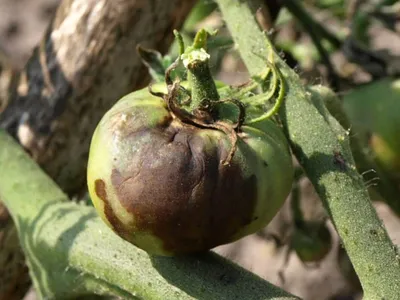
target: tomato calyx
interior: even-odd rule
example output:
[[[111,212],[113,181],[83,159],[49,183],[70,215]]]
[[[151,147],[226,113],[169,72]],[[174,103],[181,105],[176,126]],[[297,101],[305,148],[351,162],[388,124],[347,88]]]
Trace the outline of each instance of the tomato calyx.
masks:
[[[212,129],[222,131],[228,136],[232,146],[226,158],[220,162],[224,165],[229,165],[237,149],[238,135],[245,119],[245,108],[243,103],[239,100],[233,99],[220,100],[219,96],[209,70],[208,63],[208,57],[203,55],[198,56],[194,55],[195,59],[191,61],[184,62],[185,67],[189,70],[189,81],[192,91],[190,92],[181,85],[179,79],[173,81],[171,77],[171,73],[178,65],[184,55],[190,56],[186,51],[172,64],[167,69],[165,73],[165,81],[167,88],[167,94],[154,92],[149,85],[149,92],[153,95],[162,98],[165,102],[168,109],[174,118],[178,120],[182,123],[204,129]],[[216,106],[228,102],[236,105],[239,111],[236,122],[227,121],[219,119]],[[193,52],[199,52],[207,54],[200,46],[204,46],[207,34],[206,31],[200,31],[197,36],[203,36],[201,45],[196,42],[189,48]],[[203,87],[206,91],[200,91],[198,94],[206,96],[199,101],[192,98],[200,96],[195,94],[195,90],[199,91]],[[193,99],[195,103],[191,106],[192,110],[185,109],[183,105],[192,104]],[[184,98],[183,102],[178,100]],[[207,87],[203,86],[209,84]],[[202,82],[203,78],[205,82]]]
[[[205,129],[212,129],[224,132],[229,138],[232,145],[231,149],[226,158],[222,162],[223,165],[229,165],[233,157],[237,147],[238,135],[245,118],[245,109],[243,104],[239,101],[234,99],[220,100],[216,101],[213,103],[208,99],[204,99],[199,107],[192,114],[183,108],[181,106],[178,102],[179,92],[183,90],[185,93],[190,94],[179,84],[181,83],[177,80],[172,83],[169,77],[169,72],[167,72],[166,78],[168,94],[152,92],[151,87],[149,90],[152,95],[160,97],[165,101],[168,109],[176,120],[177,119],[182,123]],[[215,104],[224,103],[227,102],[233,102],[239,109],[239,114],[237,122],[233,124],[229,122],[216,119],[213,108]]]

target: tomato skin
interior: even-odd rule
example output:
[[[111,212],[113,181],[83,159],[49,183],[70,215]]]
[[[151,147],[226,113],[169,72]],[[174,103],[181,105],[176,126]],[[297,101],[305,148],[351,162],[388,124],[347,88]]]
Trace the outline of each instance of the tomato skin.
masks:
[[[150,94],[146,88],[125,96],[107,112],[98,125],[92,139],[89,157],[87,175],[89,192],[94,205],[102,219],[121,237],[151,254],[170,256],[204,251],[236,240],[261,229],[273,218],[290,192],[293,176],[292,160],[285,136],[274,122],[267,120],[247,126],[242,126],[235,153],[229,164],[223,164],[233,145],[224,132],[213,129],[206,129],[183,123],[171,114],[163,100]],[[152,90],[166,91],[162,85],[155,85]]]

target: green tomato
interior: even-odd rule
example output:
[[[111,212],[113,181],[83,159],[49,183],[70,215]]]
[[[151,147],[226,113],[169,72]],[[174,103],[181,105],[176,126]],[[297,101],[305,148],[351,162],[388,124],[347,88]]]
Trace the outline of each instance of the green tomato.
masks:
[[[241,128],[234,154],[229,164],[223,163],[233,146],[228,136],[223,131],[202,128],[184,123],[169,111],[165,101],[150,94],[146,88],[125,96],[105,114],[96,129],[91,142],[87,177],[90,196],[100,216],[119,236],[151,254],[170,256],[204,251],[233,241],[260,230],[271,220],[280,208],[291,189],[293,174],[292,160],[285,136],[274,122],[267,120]],[[153,86],[154,90],[165,90],[164,86]]]

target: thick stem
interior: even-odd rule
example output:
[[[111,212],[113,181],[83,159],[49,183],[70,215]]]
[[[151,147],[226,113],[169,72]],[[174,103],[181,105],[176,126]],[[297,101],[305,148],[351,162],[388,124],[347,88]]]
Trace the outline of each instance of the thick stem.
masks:
[[[254,4],[261,3],[256,0],[249,1],[227,0],[217,0],[225,20],[251,74],[256,75],[262,73],[266,69],[265,59],[273,54],[275,63],[280,69],[286,80],[287,88],[286,99],[280,113],[284,126],[284,130],[291,143],[295,155],[313,184],[333,221],[353,264],[363,286],[365,299],[397,299],[400,288],[400,272],[398,251],[389,238],[371,203],[362,178],[357,172],[354,163],[346,132],[329,113],[326,109],[322,101],[313,101],[305,89],[296,73],[286,65],[282,59],[275,52],[267,36],[261,32],[254,16],[255,12],[251,9],[250,2]]]
[[[219,95],[216,87],[209,68],[209,55],[206,51],[208,33],[203,29],[198,32],[192,46],[187,48],[185,52],[182,56],[183,63],[188,72],[188,79],[191,90],[191,101],[188,106],[188,111],[193,111],[201,106],[203,100],[206,99],[212,101],[219,101]]]
[[[92,293],[117,295],[124,299],[161,299],[165,300],[196,299],[250,299],[269,299],[292,300],[297,298],[213,253],[207,253],[202,255],[173,258],[151,256],[120,238],[101,221],[93,207],[70,202],[57,186],[28,156],[7,134],[0,130],[0,196],[11,213],[16,224],[22,246],[27,258],[31,273],[34,277],[36,288],[44,299],[77,299],[78,296]]]
[[[192,111],[201,106],[202,101],[205,99],[213,101],[219,100],[219,96],[213,79],[210,72],[208,64],[208,58],[204,61],[197,60],[188,65],[187,69],[188,71],[188,79],[190,83],[192,100],[189,105],[189,110]]]
[[[400,210],[399,191],[397,187],[397,182],[386,172],[382,168],[374,159],[366,145],[366,143],[359,134],[350,133],[349,137],[352,151],[358,170],[363,175],[365,182],[373,181],[375,177],[379,177],[379,183],[373,188],[382,196],[382,200],[386,202],[395,213],[400,217]],[[312,94],[318,94],[322,96],[325,104],[331,115],[333,115],[344,128],[351,128],[351,124],[343,108],[342,102],[334,92],[328,88],[323,86],[312,86],[307,90]],[[370,171],[374,169],[374,173]]]

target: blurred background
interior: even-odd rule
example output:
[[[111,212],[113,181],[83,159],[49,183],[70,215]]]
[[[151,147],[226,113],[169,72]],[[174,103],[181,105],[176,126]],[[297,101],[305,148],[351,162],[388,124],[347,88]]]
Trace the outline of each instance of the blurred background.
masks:
[[[340,111],[334,116],[345,119],[343,123],[352,139],[358,169],[363,176],[377,210],[395,244],[400,244],[400,142],[400,20],[400,2],[385,0],[323,0],[283,1],[265,1],[278,9],[269,13],[260,11],[260,22],[270,34],[277,48],[290,66],[296,70],[306,84],[316,85],[321,84],[330,86],[340,97]],[[304,299],[362,299],[362,292],[359,282],[340,240],[327,216],[318,196],[300,168],[298,168],[292,192],[280,212],[269,226],[262,231],[231,244],[219,247],[215,251],[234,261],[271,282]],[[0,0],[0,40],[1,62],[17,69],[23,68],[33,49],[40,41],[59,4],[60,0]],[[205,0],[195,7],[182,32],[186,40],[192,39],[196,30],[202,27],[219,30],[218,35],[209,42],[212,56],[212,69],[216,78],[231,84],[243,83],[250,78],[234,47],[214,2]],[[175,43],[168,54],[172,58],[178,54]],[[32,289],[25,299],[36,299]]]

